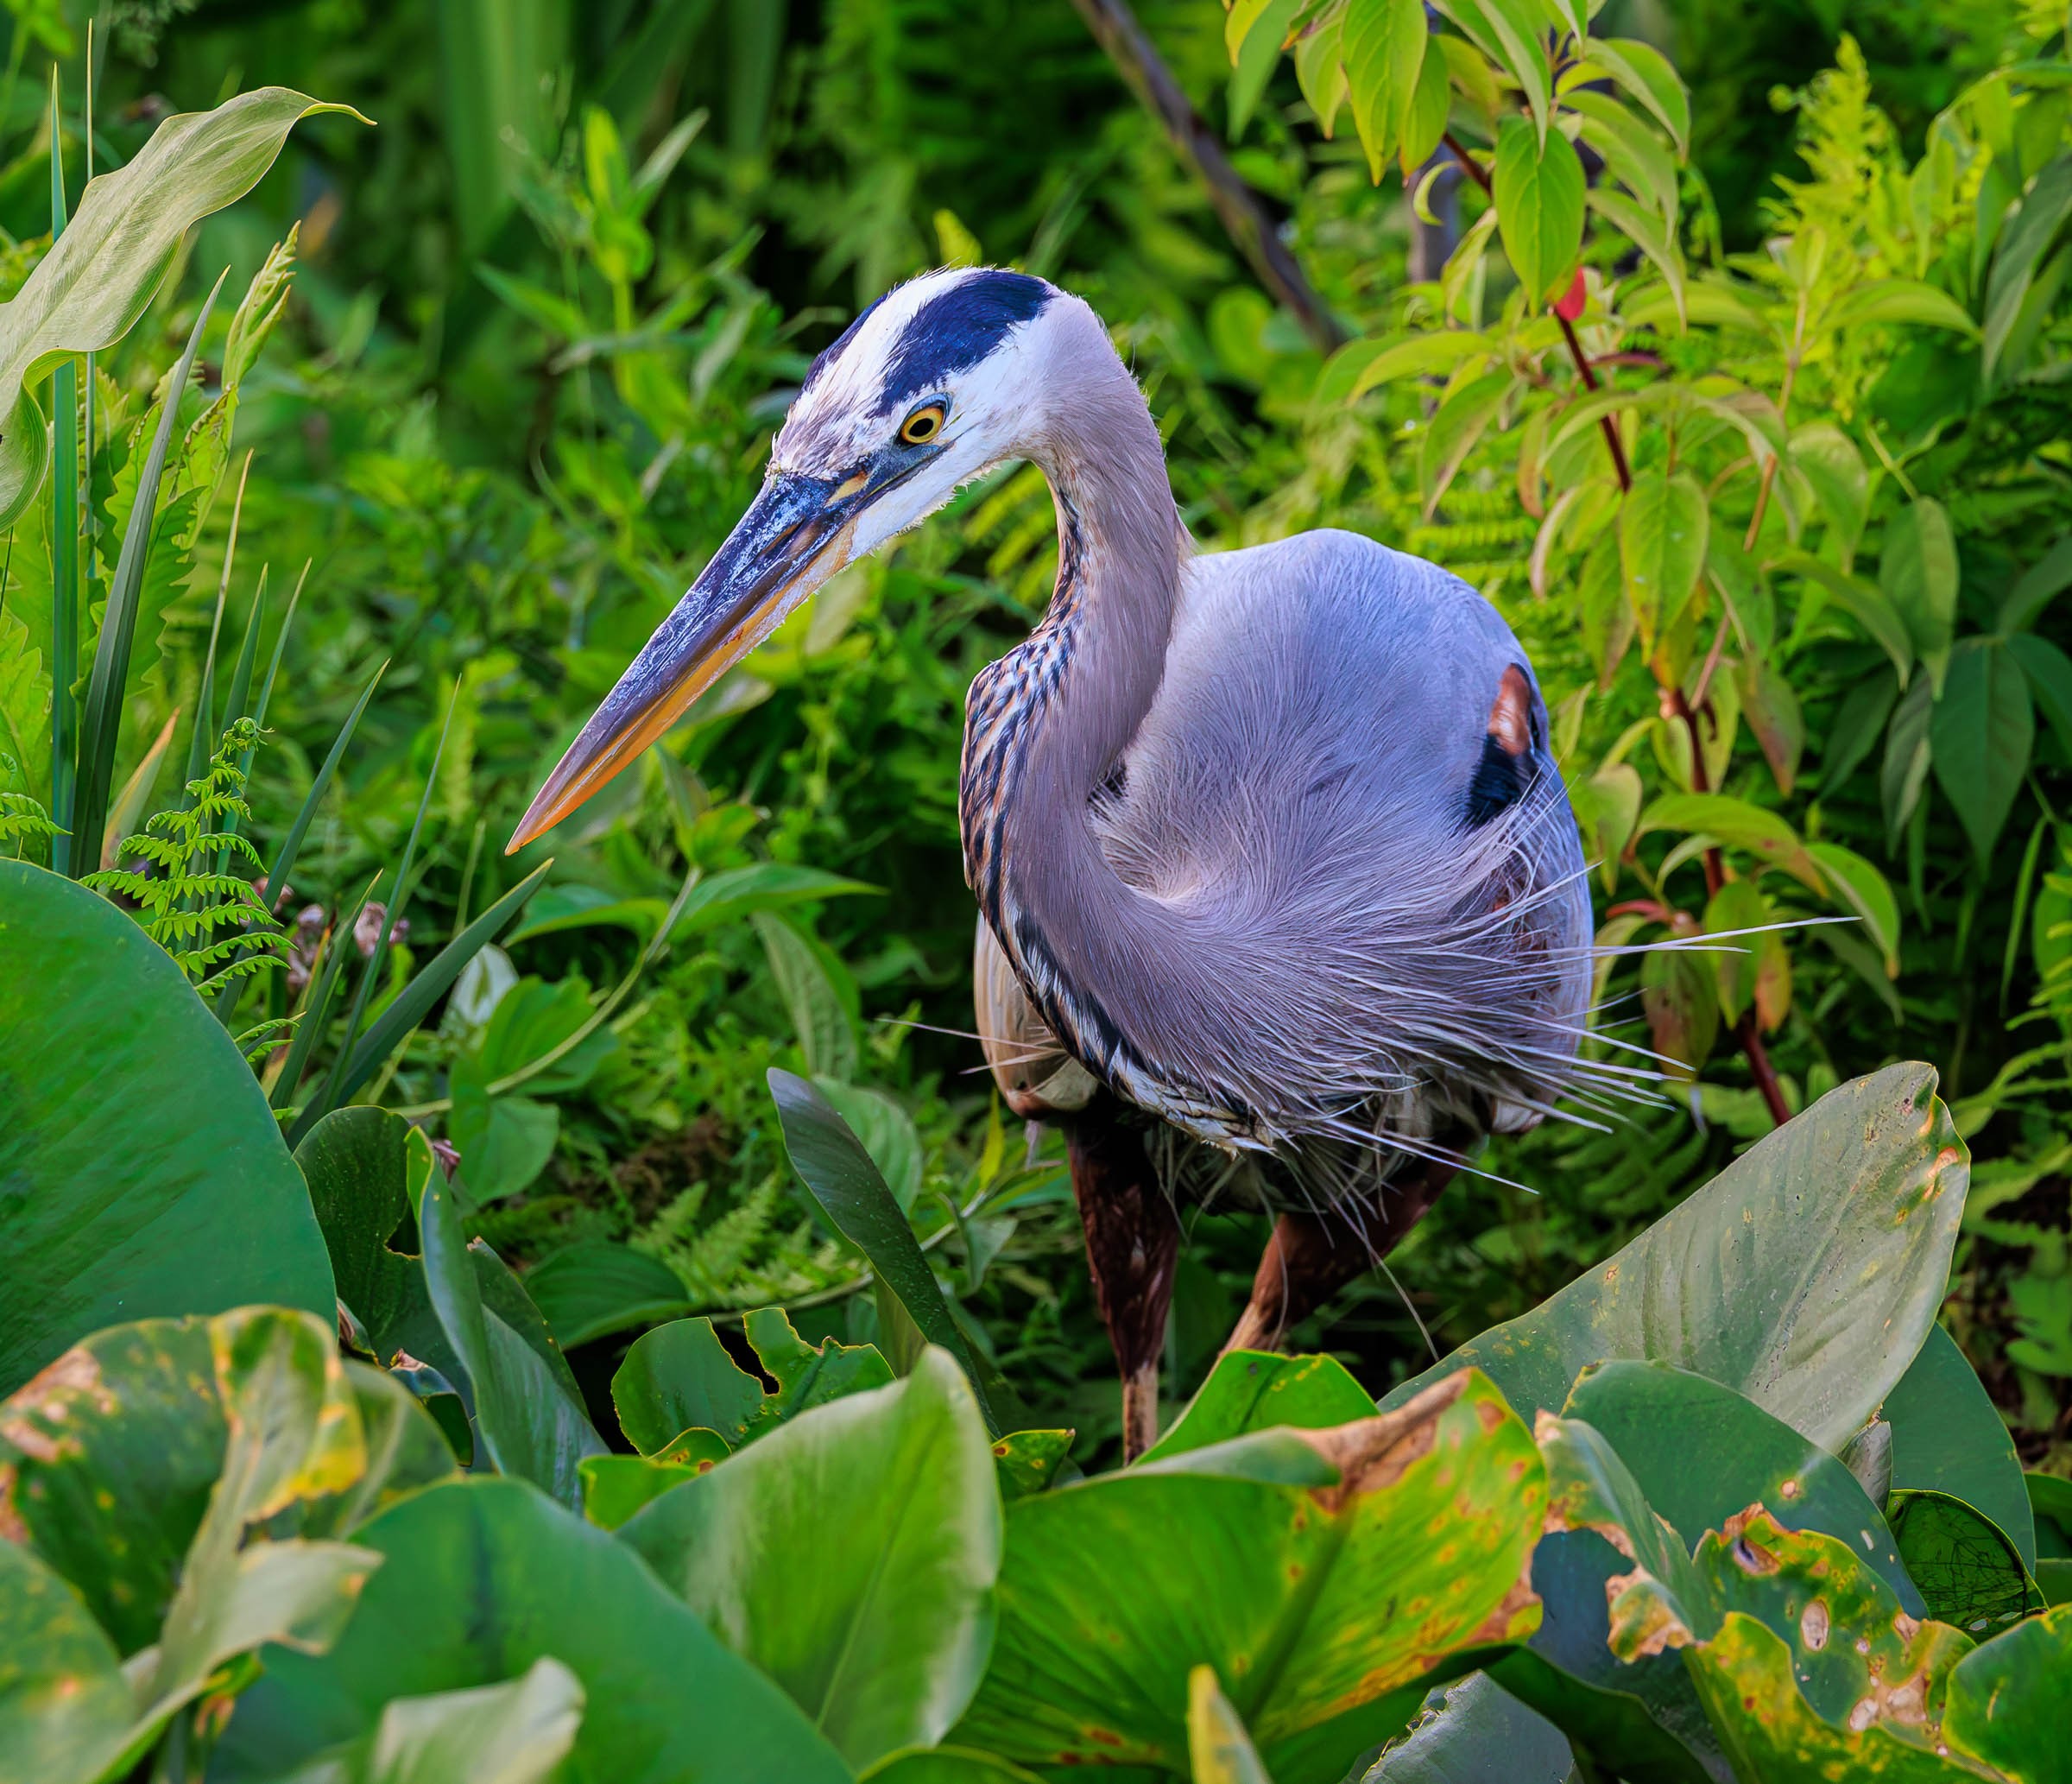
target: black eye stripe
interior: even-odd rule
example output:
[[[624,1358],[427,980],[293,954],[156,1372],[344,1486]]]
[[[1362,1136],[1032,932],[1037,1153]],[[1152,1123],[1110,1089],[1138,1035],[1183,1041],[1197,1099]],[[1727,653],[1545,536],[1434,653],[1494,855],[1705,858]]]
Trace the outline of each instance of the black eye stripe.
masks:
[[[1532,781],[1532,771],[1526,760],[1507,751],[1494,734],[1485,736],[1481,756],[1468,789],[1465,818],[1470,828],[1485,826],[1522,796]]]

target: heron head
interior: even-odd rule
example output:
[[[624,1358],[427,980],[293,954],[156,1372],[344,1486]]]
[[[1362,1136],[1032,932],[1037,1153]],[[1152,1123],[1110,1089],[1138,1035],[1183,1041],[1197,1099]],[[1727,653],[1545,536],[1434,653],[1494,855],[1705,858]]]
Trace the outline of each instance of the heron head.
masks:
[[[520,848],[573,811],[667,730],[698,695],[837,572],[914,526],[949,500],[959,486],[1015,452],[1037,421],[1044,393],[1039,373],[1045,313],[1053,303],[1077,306],[1042,279],[995,269],[954,269],[921,275],[871,304],[812,364],[777,437],[762,488],[741,520],[600,706],[541,788],[509,845]]]

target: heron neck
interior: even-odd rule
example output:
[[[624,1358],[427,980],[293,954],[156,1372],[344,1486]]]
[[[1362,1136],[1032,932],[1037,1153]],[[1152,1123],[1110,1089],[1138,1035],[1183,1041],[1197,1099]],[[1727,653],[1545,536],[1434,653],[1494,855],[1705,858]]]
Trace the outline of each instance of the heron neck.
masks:
[[[1030,639],[975,681],[969,709],[962,800],[967,875],[989,921],[1043,1015],[1072,1052],[1114,1086],[1143,1100],[1145,1046],[1116,1016],[1128,1009],[1128,962],[1171,958],[1174,916],[1124,882],[1103,852],[1095,830],[1091,797],[1112,775],[1159,693],[1172,632],[1186,538],[1172,495],[1160,442],[1140,391],[1097,330],[1074,377],[1057,383],[1052,412],[1025,448],[1050,480],[1059,520],[1059,570],[1049,613]]]

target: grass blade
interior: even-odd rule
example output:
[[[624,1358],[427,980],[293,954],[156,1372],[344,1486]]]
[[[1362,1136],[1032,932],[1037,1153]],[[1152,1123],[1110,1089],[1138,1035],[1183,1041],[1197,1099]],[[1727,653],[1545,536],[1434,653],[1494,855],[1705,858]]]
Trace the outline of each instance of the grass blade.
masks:
[[[327,1022],[329,1007],[345,957],[351,949],[358,917],[380,880],[378,872],[347,916],[345,907],[341,906],[325,946],[323,972],[311,985],[285,1062],[268,1098],[276,1112],[288,1106],[319,1037]],[[308,1123],[299,1123],[294,1132],[299,1136]]]
[[[281,844],[264,884],[269,908],[277,902],[287,885],[304,838],[330,785],[339,762],[388,665],[385,660],[374,672],[344,723],[312,784],[311,789]]]
[[[948,1305],[907,1219],[869,1154],[837,1111],[811,1082],[774,1066],[767,1077],[780,1117],[786,1153],[808,1192],[831,1224],[863,1254],[878,1281],[896,1298],[926,1340],[949,1351],[964,1370],[992,1436],[1001,1436],[1013,1409],[1013,1395],[990,1360],[970,1342]]]
[[[241,715],[249,695],[250,667],[265,611],[267,574],[263,566],[246,640],[226,704],[226,720]],[[262,732],[272,690],[310,565],[306,562],[295,586],[276,639],[256,706],[251,715]],[[238,765],[242,788],[249,800],[250,777],[257,745],[256,741],[242,753]],[[229,873],[231,851],[227,843],[218,855],[216,869],[218,875]],[[234,811],[224,817],[222,826],[227,834],[237,834],[240,817]]]
[[[437,787],[439,769],[461,695],[457,687],[427,773],[420,804],[395,872],[394,886],[385,908],[378,939],[362,971],[340,1046],[324,1091],[304,1112],[304,1125],[338,1105],[345,1093],[341,1085],[376,980],[386,971],[388,948],[396,920],[406,907],[415,885],[410,875],[424,822]],[[299,1125],[294,1136],[299,1139],[302,1128]]]
[[[437,999],[451,987],[470,960],[520,913],[553,862],[546,860],[460,933],[406,986],[353,1049],[338,1082],[338,1097],[341,1104],[370,1079],[386,1059],[424,1019]]]
[[[52,838],[53,866],[58,873],[73,874],[74,855],[82,858],[78,872],[91,870],[91,840],[76,843],[73,837],[78,754],[78,718],[73,692],[79,672],[79,483],[76,364],[68,356],[53,372],[54,462],[51,482],[52,618],[51,662],[51,816],[60,832]],[[53,242],[62,235],[67,218],[64,181],[59,73],[53,66],[50,95],[50,184]]]
[[[249,451],[240,478],[213,616],[208,648],[203,663],[197,696],[197,712],[182,782],[181,810],[188,808],[186,786],[205,772],[218,738],[214,699],[216,661],[241,522],[242,503],[252,456]],[[226,705],[222,720],[225,727],[237,714]],[[245,676],[249,687],[249,666]]]
[[[97,837],[104,826],[117,746],[140,594],[155,523],[158,494],[180,400],[222,283],[221,275],[199,313],[186,348],[167,382],[166,399],[142,471],[109,594],[89,684],[79,741],[79,769],[74,800],[73,834]],[[92,864],[92,851],[73,851],[72,863],[76,876]]]

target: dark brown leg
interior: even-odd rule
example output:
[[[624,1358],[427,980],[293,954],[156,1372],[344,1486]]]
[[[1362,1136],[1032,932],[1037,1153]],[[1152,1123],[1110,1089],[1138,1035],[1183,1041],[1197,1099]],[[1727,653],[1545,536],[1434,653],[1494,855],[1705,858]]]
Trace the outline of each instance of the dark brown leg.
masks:
[[[1172,1207],[1154,1179],[1140,1132],[1122,1125],[1105,1097],[1064,1121],[1073,1187],[1083,1224],[1094,1294],[1114,1348],[1122,1383],[1123,1446],[1126,1462],[1143,1453],[1158,1437],[1158,1372],[1172,1291],[1179,1230]]]
[[[1311,1313],[1338,1288],[1374,1267],[1410,1232],[1456,1173],[1453,1166],[1433,1162],[1422,1165],[1371,1194],[1358,1224],[1343,1214],[1323,1215],[1292,1211],[1280,1214],[1255,1275],[1250,1300],[1223,1350],[1277,1350],[1285,1332]]]

